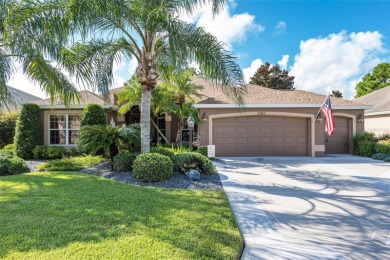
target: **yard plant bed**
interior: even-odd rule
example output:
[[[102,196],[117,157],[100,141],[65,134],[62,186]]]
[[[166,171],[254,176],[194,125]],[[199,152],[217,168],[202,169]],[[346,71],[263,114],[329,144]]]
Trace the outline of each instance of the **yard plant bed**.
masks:
[[[240,250],[241,238],[225,194],[221,191],[201,191],[133,186],[87,174],[63,172],[37,172],[11,176],[0,177],[0,236],[2,241],[0,245],[0,259],[57,259],[61,258],[72,259],[231,259],[236,258]]]

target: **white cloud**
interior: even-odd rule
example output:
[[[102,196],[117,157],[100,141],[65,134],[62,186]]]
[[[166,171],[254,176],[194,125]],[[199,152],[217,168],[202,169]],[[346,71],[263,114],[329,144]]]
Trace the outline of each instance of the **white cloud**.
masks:
[[[185,14],[179,15],[181,20],[191,23],[195,23],[199,27],[203,27],[208,32],[216,36],[219,41],[225,42],[230,49],[233,43],[241,43],[245,41],[248,33],[251,32],[262,32],[266,29],[264,26],[255,23],[255,16],[248,13],[232,14],[232,10],[237,2],[230,0],[226,7],[217,15],[213,17],[211,4],[206,4],[198,7],[191,15]]]
[[[283,55],[281,60],[276,63],[283,69],[287,69],[287,67],[289,59],[289,55]]]
[[[275,27],[273,33],[273,35],[278,35],[285,34],[286,32],[287,24],[283,21],[279,21],[277,25]]]
[[[260,67],[263,63],[261,59],[256,59],[252,61],[251,66],[243,69],[244,76],[246,84],[247,83],[249,83],[250,79]]]
[[[376,65],[381,62],[379,55],[384,52],[383,44],[382,40],[383,36],[377,31],[371,32],[347,33],[343,31],[337,34],[331,34],[323,38],[309,39],[300,43],[300,53],[294,57],[294,64],[290,72],[290,74],[295,76],[295,88],[326,94],[333,89],[342,91],[345,98],[352,98],[355,93],[355,84],[368,72]]]
[[[114,88],[123,87],[125,82],[131,78],[135,72],[138,65],[136,58],[132,58],[129,62],[121,60],[119,63],[114,63],[113,70],[113,76],[114,80],[112,88]]]

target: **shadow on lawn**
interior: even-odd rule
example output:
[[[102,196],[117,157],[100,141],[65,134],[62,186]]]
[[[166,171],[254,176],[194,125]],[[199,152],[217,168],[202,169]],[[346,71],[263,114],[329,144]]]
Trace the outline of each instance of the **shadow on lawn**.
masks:
[[[258,197],[248,195],[241,200],[250,205],[259,202],[273,226],[267,226],[267,221],[264,222],[263,232],[276,235],[283,234],[283,238],[276,242],[269,238],[269,245],[262,247],[262,257],[279,252],[276,257],[289,258],[321,258],[320,252],[315,250],[319,248],[336,258],[367,259],[390,259],[390,179],[353,176],[342,176],[328,173],[326,169],[314,171],[290,168],[294,163],[284,163],[268,164],[259,162],[256,166],[252,160],[249,167],[242,167],[241,171],[249,175],[253,174],[251,167],[262,167],[268,170],[261,174],[265,178],[274,178],[275,182],[262,179],[245,184],[245,189],[257,191]],[[239,213],[255,216],[261,214],[248,206],[245,212]],[[258,224],[248,219],[247,223],[242,223],[253,228],[258,228]],[[233,168],[223,171],[238,174],[243,174]],[[239,183],[230,183],[232,187],[244,187]],[[288,243],[284,244],[279,243],[283,239],[287,239]],[[242,165],[245,161],[240,161],[236,166]],[[223,180],[229,181],[224,175]]]
[[[223,192],[196,191],[165,189],[132,186],[88,175],[67,173],[41,173],[4,177],[0,178],[0,235],[1,239],[0,250],[0,258],[5,257],[9,251],[22,252],[33,250],[50,251],[57,248],[61,248],[75,242],[101,242],[106,239],[137,235],[146,236],[155,243],[162,241],[185,252],[188,258],[216,258],[225,259],[231,256],[235,257],[240,245],[241,239],[228,203]]]

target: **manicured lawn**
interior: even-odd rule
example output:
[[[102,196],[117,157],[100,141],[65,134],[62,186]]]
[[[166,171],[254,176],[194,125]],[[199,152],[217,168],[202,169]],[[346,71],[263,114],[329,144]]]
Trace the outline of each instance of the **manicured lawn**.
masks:
[[[220,191],[197,191],[166,189],[133,186],[94,176],[77,173],[59,172],[42,172],[0,177],[0,259],[19,259],[155,259],[234,259],[240,251],[241,238],[225,194]]]

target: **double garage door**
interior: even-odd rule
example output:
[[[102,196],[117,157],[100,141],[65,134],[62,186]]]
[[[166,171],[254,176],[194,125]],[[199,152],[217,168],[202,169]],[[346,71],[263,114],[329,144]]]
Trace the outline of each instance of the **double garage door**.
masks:
[[[308,118],[276,117],[242,116],[243,117],[218,118],[213,120],[213,143],[216,148],[216,156],[308,156],[309,137]]]

